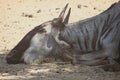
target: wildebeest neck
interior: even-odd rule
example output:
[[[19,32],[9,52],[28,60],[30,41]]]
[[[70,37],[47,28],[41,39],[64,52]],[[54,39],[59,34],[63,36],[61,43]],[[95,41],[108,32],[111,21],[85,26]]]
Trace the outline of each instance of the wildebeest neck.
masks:
[[[114,4],[107,10],[100,14],[90,18],[80,21],[66,25],[67,27],[62,31],[61,32],[60,37],[61,35],[61,39],[68,43],[68,44],[73,46],[73,48],[74,48],[80,52],[89,52],[95,50],[100,50],[102,46],[101,40],[102,40],[107,36],[108,36],[109,31],[110,32],[114,33],[113,35],[112,37],[111,35],[111,40],[115,38],[113,36],[118,36],[120,34],[116,32],[119,32],[120,29],[118,25],[119,25],[120,20],[119,16],[120,18],[120,2],[119,2],[115,4]],[[115,29],[116,31],[113,30]],[[115,35],[116,33],[117,35]]]

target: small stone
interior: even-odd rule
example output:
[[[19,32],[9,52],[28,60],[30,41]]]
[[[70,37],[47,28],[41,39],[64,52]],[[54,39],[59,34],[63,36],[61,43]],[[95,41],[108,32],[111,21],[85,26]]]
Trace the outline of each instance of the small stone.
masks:
[[[60,10],[60,8],[55,8],[55,10]]]
[[[95,7],[92,9],[96,10],[98,8]]]
[[[32,18],[34,16],[32,15],[28,15],[29,18]]]
[[[11,10],[11,8],[6,8],[9,10]]]
[[[40,13],[41,11],[42,10],[38,10],[37,13]]]
[[[78,3],[77,8],[81,8],[81,4],[79,4]]]
[[[60,71],[56,71],[56,73],[60,73]]]
[[[25,17],[32,18],[34,16],[31,14],[25,14],[23,11],[22,16]]]
[[[89,7],[86,5],[82,6],[85,7]]]

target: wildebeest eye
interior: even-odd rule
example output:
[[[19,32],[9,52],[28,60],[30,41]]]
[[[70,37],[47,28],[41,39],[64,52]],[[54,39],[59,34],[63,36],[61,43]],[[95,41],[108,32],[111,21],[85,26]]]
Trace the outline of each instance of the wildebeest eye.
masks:
[[[17,51],[18,50],[13,50],[12,53],[16,53]]]

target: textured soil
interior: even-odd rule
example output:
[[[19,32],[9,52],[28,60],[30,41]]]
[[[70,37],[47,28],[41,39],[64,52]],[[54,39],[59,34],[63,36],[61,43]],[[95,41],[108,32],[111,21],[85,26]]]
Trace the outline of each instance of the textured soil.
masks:
[[[82,65],[73,65],[66,63],[56,63],[54,62],[50,63],[36,64],[30,65],[26,64],[22,64],[10,65],[6,63],[5,58],[6,54],[21,40],[24,35],[36,26],[44,22],[52,19],[58,16],[60,12],[67,2],[68,4],[69,2],[69,7],[73,8],[72,9],[70,20],[70,23],[73,22],[87,18],[94,16],[100,13],[105,10],[112,4],[115,2],[119,1],[117,0],[0,0],[0,80],[25,80],[23,79],[31,80],[120,80],[120,72],[107,72],[100,70],[97,69],[99,68]]]

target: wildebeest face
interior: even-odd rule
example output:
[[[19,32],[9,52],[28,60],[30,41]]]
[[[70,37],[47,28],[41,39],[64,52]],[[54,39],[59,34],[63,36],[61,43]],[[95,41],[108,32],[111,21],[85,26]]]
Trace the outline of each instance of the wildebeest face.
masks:
[[[41,60],[47,56],[49,54],[50,54],[53,48],[53,44],[49,43],[52,42],[50,40],[52,39],[50,34],[45,33],[39,34],[41,33],[36,33],[31,40],[30,45],[30,46],[24,53],[24,54],[22,58],[23,59],[25,63],[31,63],[36,59],[40,58]]]
[[[23,61],[20,61],[21,56],[20,58],[21,54],[20,55],[18,51],[13,49],[14,50],[11,50],[9,54],[8,53],[6,60],[7,58],[7,63],[13,63],[11,64],[21,63]]]
[[[59,17],[52,20],[44,23],[39,26],[36,27],[27,34],[26,35],[18,44],[18,45],[14,47],[16,48],[13,48],[7,56],[6,58],[7,62],[7,63],[12,64],[22,63],[23,62],[28,63],[32,63],[35,59],[39,58],[42,59],[48,57],[53,54],[55,53],[53,52],[57,52],[61,51],[58,40],[59,31],[65,27],[65,24],[69,23],[68,22],[68,21],[70,14],[71,9],[69,9],[69,11],[65,19],[63,21],[63,17],[65,13],[66,9],[68,5],[68,3],[60,14]]]

